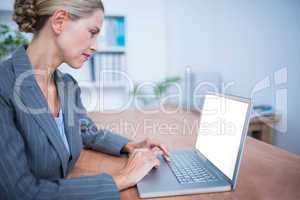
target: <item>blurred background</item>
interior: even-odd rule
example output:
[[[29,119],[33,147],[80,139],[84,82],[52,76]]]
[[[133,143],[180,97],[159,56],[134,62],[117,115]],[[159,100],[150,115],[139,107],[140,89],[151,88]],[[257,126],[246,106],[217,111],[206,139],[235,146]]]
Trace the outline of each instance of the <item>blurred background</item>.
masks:
[[[300,154],[300,127],[299,123],[300,105],[300,0],[294,0],[151,0],[103,0],[106,10],[106,15],[103,29],[98,39],[98,51],[80,70],[74,70],[65,64],[60,67],[63,72],[70,73],[81,85],[83,101],[88,111],[105,112],[120,112],[124,110],[140,108],[151,109],[165,104],[179,106],[197,112],[201,109],[203,95],[207,92],[219,92],[252,98],[254,106],[249,134],[268,143],[272,144],[294,153]],[[0,5],[0,56],[2,60],[8,57],[17,46],[29,42],[32,36],[18,33],[16,25],[12,20],[13,0],[1,0]]]

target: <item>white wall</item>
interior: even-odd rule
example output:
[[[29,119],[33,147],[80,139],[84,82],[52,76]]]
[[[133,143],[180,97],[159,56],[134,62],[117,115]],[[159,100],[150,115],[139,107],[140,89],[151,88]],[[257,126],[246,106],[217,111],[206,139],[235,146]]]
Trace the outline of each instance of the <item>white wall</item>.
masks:
[[[282,114],[287,113],[287,119],[283,119],[274,136],[274,143],[292,152],[300,153],[300,127],[297,115],[300,111],[299,95],[300,71],[300,1],[296,0],[255,0],[251,1],[245,0],[166,0],[167,10],[167,74],[173,74],[183,72],[185,66],[190,66],[198,71],[221,72],[225,84],[233,81],[235,83],[225,92],[250,97],[255,86],[263,79],[268,78],[271,86],[253,94],[254,104],[270,104],[278,108]],[[274,73],[283,68],[287,68],[288,83],[274,84]],[[288,94],[285,105],[284,93],[286,89]],[[279,73],[280,78],[284,79],[284,69],[283,73]],[[280,98],[276,100],[276,94],[279,94]],[[287,124],[287,130],[284,129]]]
[[[11,11],[13,9],[14,1],[15,0],[2,0],[0,4],[0,9],[3,10],[7,10]]]
[[[106,10],[106,14],[120,14],[126,16],[127,24],[127,33],[128,71],[130,76],[136,81],[152,81],[159,80],[165,77],[166,73],[166,34],[165,19],[164,0],[153,0],[149,1],[143,0],[103,0]]]

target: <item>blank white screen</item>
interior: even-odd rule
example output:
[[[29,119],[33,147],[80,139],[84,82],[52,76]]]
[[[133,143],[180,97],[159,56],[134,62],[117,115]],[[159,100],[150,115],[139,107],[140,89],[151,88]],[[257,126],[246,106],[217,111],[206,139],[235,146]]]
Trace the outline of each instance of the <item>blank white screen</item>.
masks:
[[[239,150],[241,138],[249,104],[247,103],[234,100],[224,97],[212,95],[206,95],[204,103],[200,121],[200,126],[196,146],[198,150],[227,176],[232,180]]]

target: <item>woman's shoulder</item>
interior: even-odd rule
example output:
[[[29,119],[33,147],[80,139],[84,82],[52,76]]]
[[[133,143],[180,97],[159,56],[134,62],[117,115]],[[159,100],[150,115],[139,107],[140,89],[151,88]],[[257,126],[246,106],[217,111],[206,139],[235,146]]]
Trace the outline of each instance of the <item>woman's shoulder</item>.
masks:
[[[14,76],[12,68],[12,58],[9,58],[0,62],[0,91],[3,91],[1,92],[8,90],[13,86],[14,82]]]
[[[10,70],[11,72],[12,66],[13,61],[12,63],[12,57],[8,58],[4,60],[1,60],[0,63],[0,76],[7,75],[7,74]]]

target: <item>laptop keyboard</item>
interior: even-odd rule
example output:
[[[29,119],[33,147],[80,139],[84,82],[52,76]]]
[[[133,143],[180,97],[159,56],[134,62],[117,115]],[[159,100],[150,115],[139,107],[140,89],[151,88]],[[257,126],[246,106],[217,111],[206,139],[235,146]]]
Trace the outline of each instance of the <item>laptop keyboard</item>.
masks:
[[[172,161],[169,164],[170,167],[172,171],[176,177],[179,183],[184,184],[199,183],[212,182],[217,181],[217,178],[213,175],[206,169],[204,168],[199,159],[197,154],[195,153],[188,152],[188,153],[183,152],[181,153],[172,155],[171,158]]]

